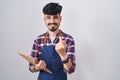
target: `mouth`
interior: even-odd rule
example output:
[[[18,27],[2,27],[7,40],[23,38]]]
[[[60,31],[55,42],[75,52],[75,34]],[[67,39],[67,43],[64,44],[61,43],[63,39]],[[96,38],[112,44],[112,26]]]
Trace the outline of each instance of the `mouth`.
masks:
[[[57,30],[58,28],[58,24],[56,23],[48,23],[49,29],[49,30],[53,32]]]
[[[54,25],[54,26],[58,24],[56,23],[48,23],[48,25]]]

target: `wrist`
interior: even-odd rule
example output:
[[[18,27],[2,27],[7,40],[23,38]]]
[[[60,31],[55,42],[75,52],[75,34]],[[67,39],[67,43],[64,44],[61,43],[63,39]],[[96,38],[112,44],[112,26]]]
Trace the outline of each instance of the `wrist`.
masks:
[[[62,60],[62,63],[65,64],[69,62],[69,58],[67,57],[66,59]]]

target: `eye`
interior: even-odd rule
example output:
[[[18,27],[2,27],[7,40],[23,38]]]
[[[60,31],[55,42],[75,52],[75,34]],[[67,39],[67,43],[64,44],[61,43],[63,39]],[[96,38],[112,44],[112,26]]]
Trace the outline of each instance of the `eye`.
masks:
[[[56,14],[56,16],[54,16],[54,19],[58,19],[59,18]]]
[[[47,19],[51,19],[51,17],[50,16],[46,16]]]

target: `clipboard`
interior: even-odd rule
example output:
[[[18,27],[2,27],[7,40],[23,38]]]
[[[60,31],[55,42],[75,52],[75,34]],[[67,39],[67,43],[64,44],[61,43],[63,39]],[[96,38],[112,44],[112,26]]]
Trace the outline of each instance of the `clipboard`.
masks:
[[[29,55],[25,53],[19,53],[19,55],[23,57],[25,59],[30,63],[34,65],[38,64],[39,63],[36,59]],[[52,73],[49,69],[45,68],[44,71],[49,73],[52,74]]]

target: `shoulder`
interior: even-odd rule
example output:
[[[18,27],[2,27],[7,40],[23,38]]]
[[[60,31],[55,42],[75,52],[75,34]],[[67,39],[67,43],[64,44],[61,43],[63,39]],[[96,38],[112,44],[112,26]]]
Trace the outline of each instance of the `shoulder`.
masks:
[[[40,35],[36,37],[35,42],[39,44],[41,44],[43,39],[45,38],[46,33],[44,33],[40,34]]]
[[[75,45],[74,38],[70,35],[64,32],[62,32],[63,41],[64,39],[67,45]]]
[[[73,40],[73,38],[70,34],[64,33],[66,32],[61,31],[62,35],[64,38],[64,39],[68,39]]]
[[[37,36],[37,38],[41,38],[46,36],[47,32],[46,32],[44,33],[43,33]]]

